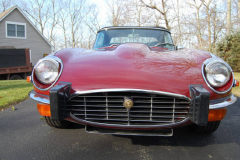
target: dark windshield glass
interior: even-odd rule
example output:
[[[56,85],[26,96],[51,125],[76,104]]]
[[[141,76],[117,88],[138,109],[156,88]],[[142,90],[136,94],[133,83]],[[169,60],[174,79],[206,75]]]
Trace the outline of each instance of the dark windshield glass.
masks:
[[[143,43],[151,47],[157,46],[159,47],[163,47],[169,49],[174,49],[174,47],[170,33],[166,31],[154,29],[110,29],[108,30],[99,32],[97,36],[97,38],[94,45],[94,49],[98,49],[104,47],[108,47],[121,44],[124,43]]]

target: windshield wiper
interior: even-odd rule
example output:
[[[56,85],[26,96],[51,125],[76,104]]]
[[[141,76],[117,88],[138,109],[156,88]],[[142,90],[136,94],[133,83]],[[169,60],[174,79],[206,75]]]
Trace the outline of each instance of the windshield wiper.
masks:
[[[108,47],[116,47],[120,45],[121,44],[113,44]]]
[[[168,44],[169,45],[176,46],[174,44],[168,43],[158,43],[154,46],[156,47],[157,46]]]
[[[115,48],[121,44],[113,44],[109,46],[106,46],[98,48],[98,50],[105,50],[109,48],[110,49],[111,48]]]

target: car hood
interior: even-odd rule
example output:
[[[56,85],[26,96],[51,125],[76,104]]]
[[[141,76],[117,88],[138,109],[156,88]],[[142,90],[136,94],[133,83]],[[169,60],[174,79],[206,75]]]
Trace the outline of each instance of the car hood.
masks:
[[[204,84],[204,88],[208,88],[203,79],[201,71],[202,64],[207,59],[212,57],[209,54],[203,51],[186,49],[182,50],[174,51],[163,50],[159,51],[153,51],[147,46],[143,44],[130,44],[122,44],[112,51],[97,51],[81,49],[67,49],[59,51],[55,55],[62,59],[63,63],[63,71],[58,82],[63,81],[72,83],[72,87],[74,91],[82,91],[98,89],[133,89],[154,90],[175,93],[189,96],[189,85],[194,84]]]

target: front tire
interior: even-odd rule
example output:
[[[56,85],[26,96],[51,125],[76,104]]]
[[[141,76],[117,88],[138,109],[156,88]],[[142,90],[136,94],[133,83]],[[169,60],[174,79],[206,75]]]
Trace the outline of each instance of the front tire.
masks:
[[[62,129],[68,128],[72,123],[68,121],[63,120],[61,121],[56,121],[51,119],[51,117],[44,116],[45,121],[49,126]]]
[[[208,122],[207,126],[199,126],[195,124],[192,126],[191,125],[192,130],[196,132],[197,133],[211,133],[217,130],[219,126],[221,121],[211,121],[213,122]]]

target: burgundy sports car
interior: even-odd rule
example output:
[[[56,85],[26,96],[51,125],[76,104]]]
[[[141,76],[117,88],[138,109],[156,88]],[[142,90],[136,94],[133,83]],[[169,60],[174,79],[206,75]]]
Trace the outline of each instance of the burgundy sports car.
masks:
[[[181,49],[174,45],[172,40],[170,31],[161,27],[106,27],[99,30],[92,50],[77,48],[64,49],[53,53],[40,60],[35,66],[32,73],[31,78],[34,88],[29,94],[31,98],[39,102],[37,106],[39,112],[45,119],[47,124],[52,127],[61,128],[65,128],[72,124],[72,122],[81,124],[85,126],[87,132],[94,133],[135,135],[144,135],[171,136],[173,133],[173,128],[185,125],[189,125],[195,131],[199,133],[210,133],[215,131],[224,117],[227,111],[227,107],[235,102],[236,98],[231,92],[232,87],[238,86],[239,82],[235,80],[231,67],[220,58],[206,51],[198,50]]]

